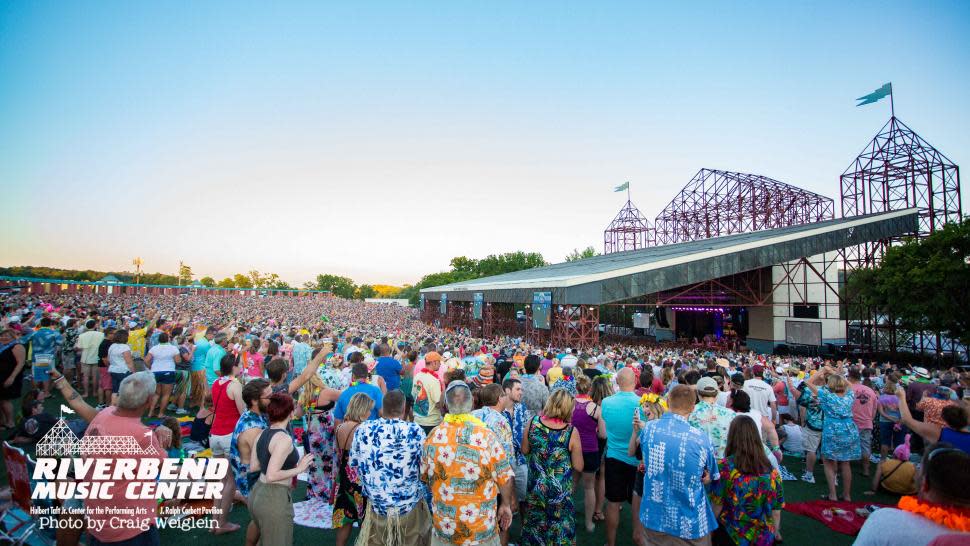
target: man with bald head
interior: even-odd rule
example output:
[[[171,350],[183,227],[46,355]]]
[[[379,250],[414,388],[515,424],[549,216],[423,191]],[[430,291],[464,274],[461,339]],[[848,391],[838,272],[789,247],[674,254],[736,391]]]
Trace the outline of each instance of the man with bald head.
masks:
[[[623,368],[615,375],[619,392],[604,399],[602,403],[602,417],[606,423],[607,439],[605,465],[605,497],[608,502],[606,515],[607,533],[607,545],[615,546],[621,503],[631,502],[636,475],[638,460],[626,453],[633,430],[633,419],[635,410],[639,407],[639,398],[635,393],[636,379],[633,370],[629,368]]]

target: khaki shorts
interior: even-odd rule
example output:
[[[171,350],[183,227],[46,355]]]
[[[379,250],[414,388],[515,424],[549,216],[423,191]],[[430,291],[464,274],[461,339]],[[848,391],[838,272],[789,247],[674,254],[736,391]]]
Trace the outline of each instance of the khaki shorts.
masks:
[[[859,435],[860,441],[861,453],[866,457],[871,454],[872,450],[872,436],[873,432],[872,429],[859,429]]]
[[[389,518],[378,514],[374,511],[372,505],[368,504],[364,519],[354,546],[409,546],[427,544],[430,540],[432,526],[431,521],[431,516],[425,501],[420,500],[409,513],[398,517],[396,524],[389,528]],[[400,541],[396,540],[399,536]]]
[[[804,426],[800,428],[802,431],[803,447],[804,451],[812,453],[817,452],[821,441],[821,431],[816,431]]]
[[[250,510],[254,521],[260,532],[260,543],[265,546],[288,545],[293,545],[294,512],[290,487],[280,484],[269,484],[259,481],[253,487],[250,497]]]

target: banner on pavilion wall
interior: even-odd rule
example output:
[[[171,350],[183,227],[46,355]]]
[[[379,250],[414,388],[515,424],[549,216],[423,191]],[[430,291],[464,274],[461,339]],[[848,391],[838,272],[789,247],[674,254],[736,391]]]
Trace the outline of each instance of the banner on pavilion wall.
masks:
[[[484,300],[483,293],[479,292],[473,294],[473,320],[481,320],[483,312],[483,304]]]
[[[442,316],[447,314],[447,294],[442,294],[439,306],[439,312]]]
[[[537,329],[545,329],[547,330],[551,328],[551,292],[533,292],[532,317],[533,327]]]

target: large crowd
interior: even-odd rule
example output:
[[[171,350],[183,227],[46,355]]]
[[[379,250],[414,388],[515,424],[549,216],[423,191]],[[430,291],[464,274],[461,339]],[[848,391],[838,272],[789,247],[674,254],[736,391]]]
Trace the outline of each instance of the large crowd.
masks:
[[[191,455],[227,458],[232,469],[211,515],[214,534],[237,533],[247,544],[292,545],[295,521],[311,521],[336,530],[337,546],[348,543],[356,526],[358,545],[478,544],[566,545],[602,525],[609,544],[775,544],[783,541],[784,480],[820,481],[819,492],[830,501],[852,501],[853,464],[872,480],[866,494],[881,490],[902,496],[897,507],[864,509],[866,518],[856,545],[966,544],[970,530],[970,376],[957,368],[928,369],[887,362],[781,357],[701,345],[664,344],[639,346],[615,343],[583,348],[537,346],[515,337],[480,338],[423,324],[413,309],[332,298],[82,295],[41,296],[9,293],[0,297],[0,426],[11,440],[25,445],[40,439],[57,421],[44,411],[44,398],[59,395],[77,416],[71,428],[81,435],[131,435],[144,446],[161,445],[169,456],[186,456],[185,445],[198,446]],[[145,527],[87,526],[87,544],[159,544],[157,499],[84,501],[91,506],[122,504],[143,506]],[[246,530],[227,520],[236,499],[244,502],[252,517]],[[623,504],[631,504],[632,536],[617,536]],[[293,498],[297,476],[306,481],[305,498]],[[191,419],[191,434],[183,440],[177,419]],[[785,458],[799,459],[800,475],[790,475]],[[81,540],[81,532],[57,538],[63,545]],[[575,490],[582,489],[583,507],[574,506]]]

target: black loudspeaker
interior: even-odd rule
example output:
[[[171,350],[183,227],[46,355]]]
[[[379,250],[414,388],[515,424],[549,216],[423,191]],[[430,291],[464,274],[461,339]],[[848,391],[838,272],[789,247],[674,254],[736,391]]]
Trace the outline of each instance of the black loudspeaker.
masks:
[[[669,329],[669,323],[667,317],[667,309],[663,307],[656,307],[654,315],[657,327],[665,329]]]

